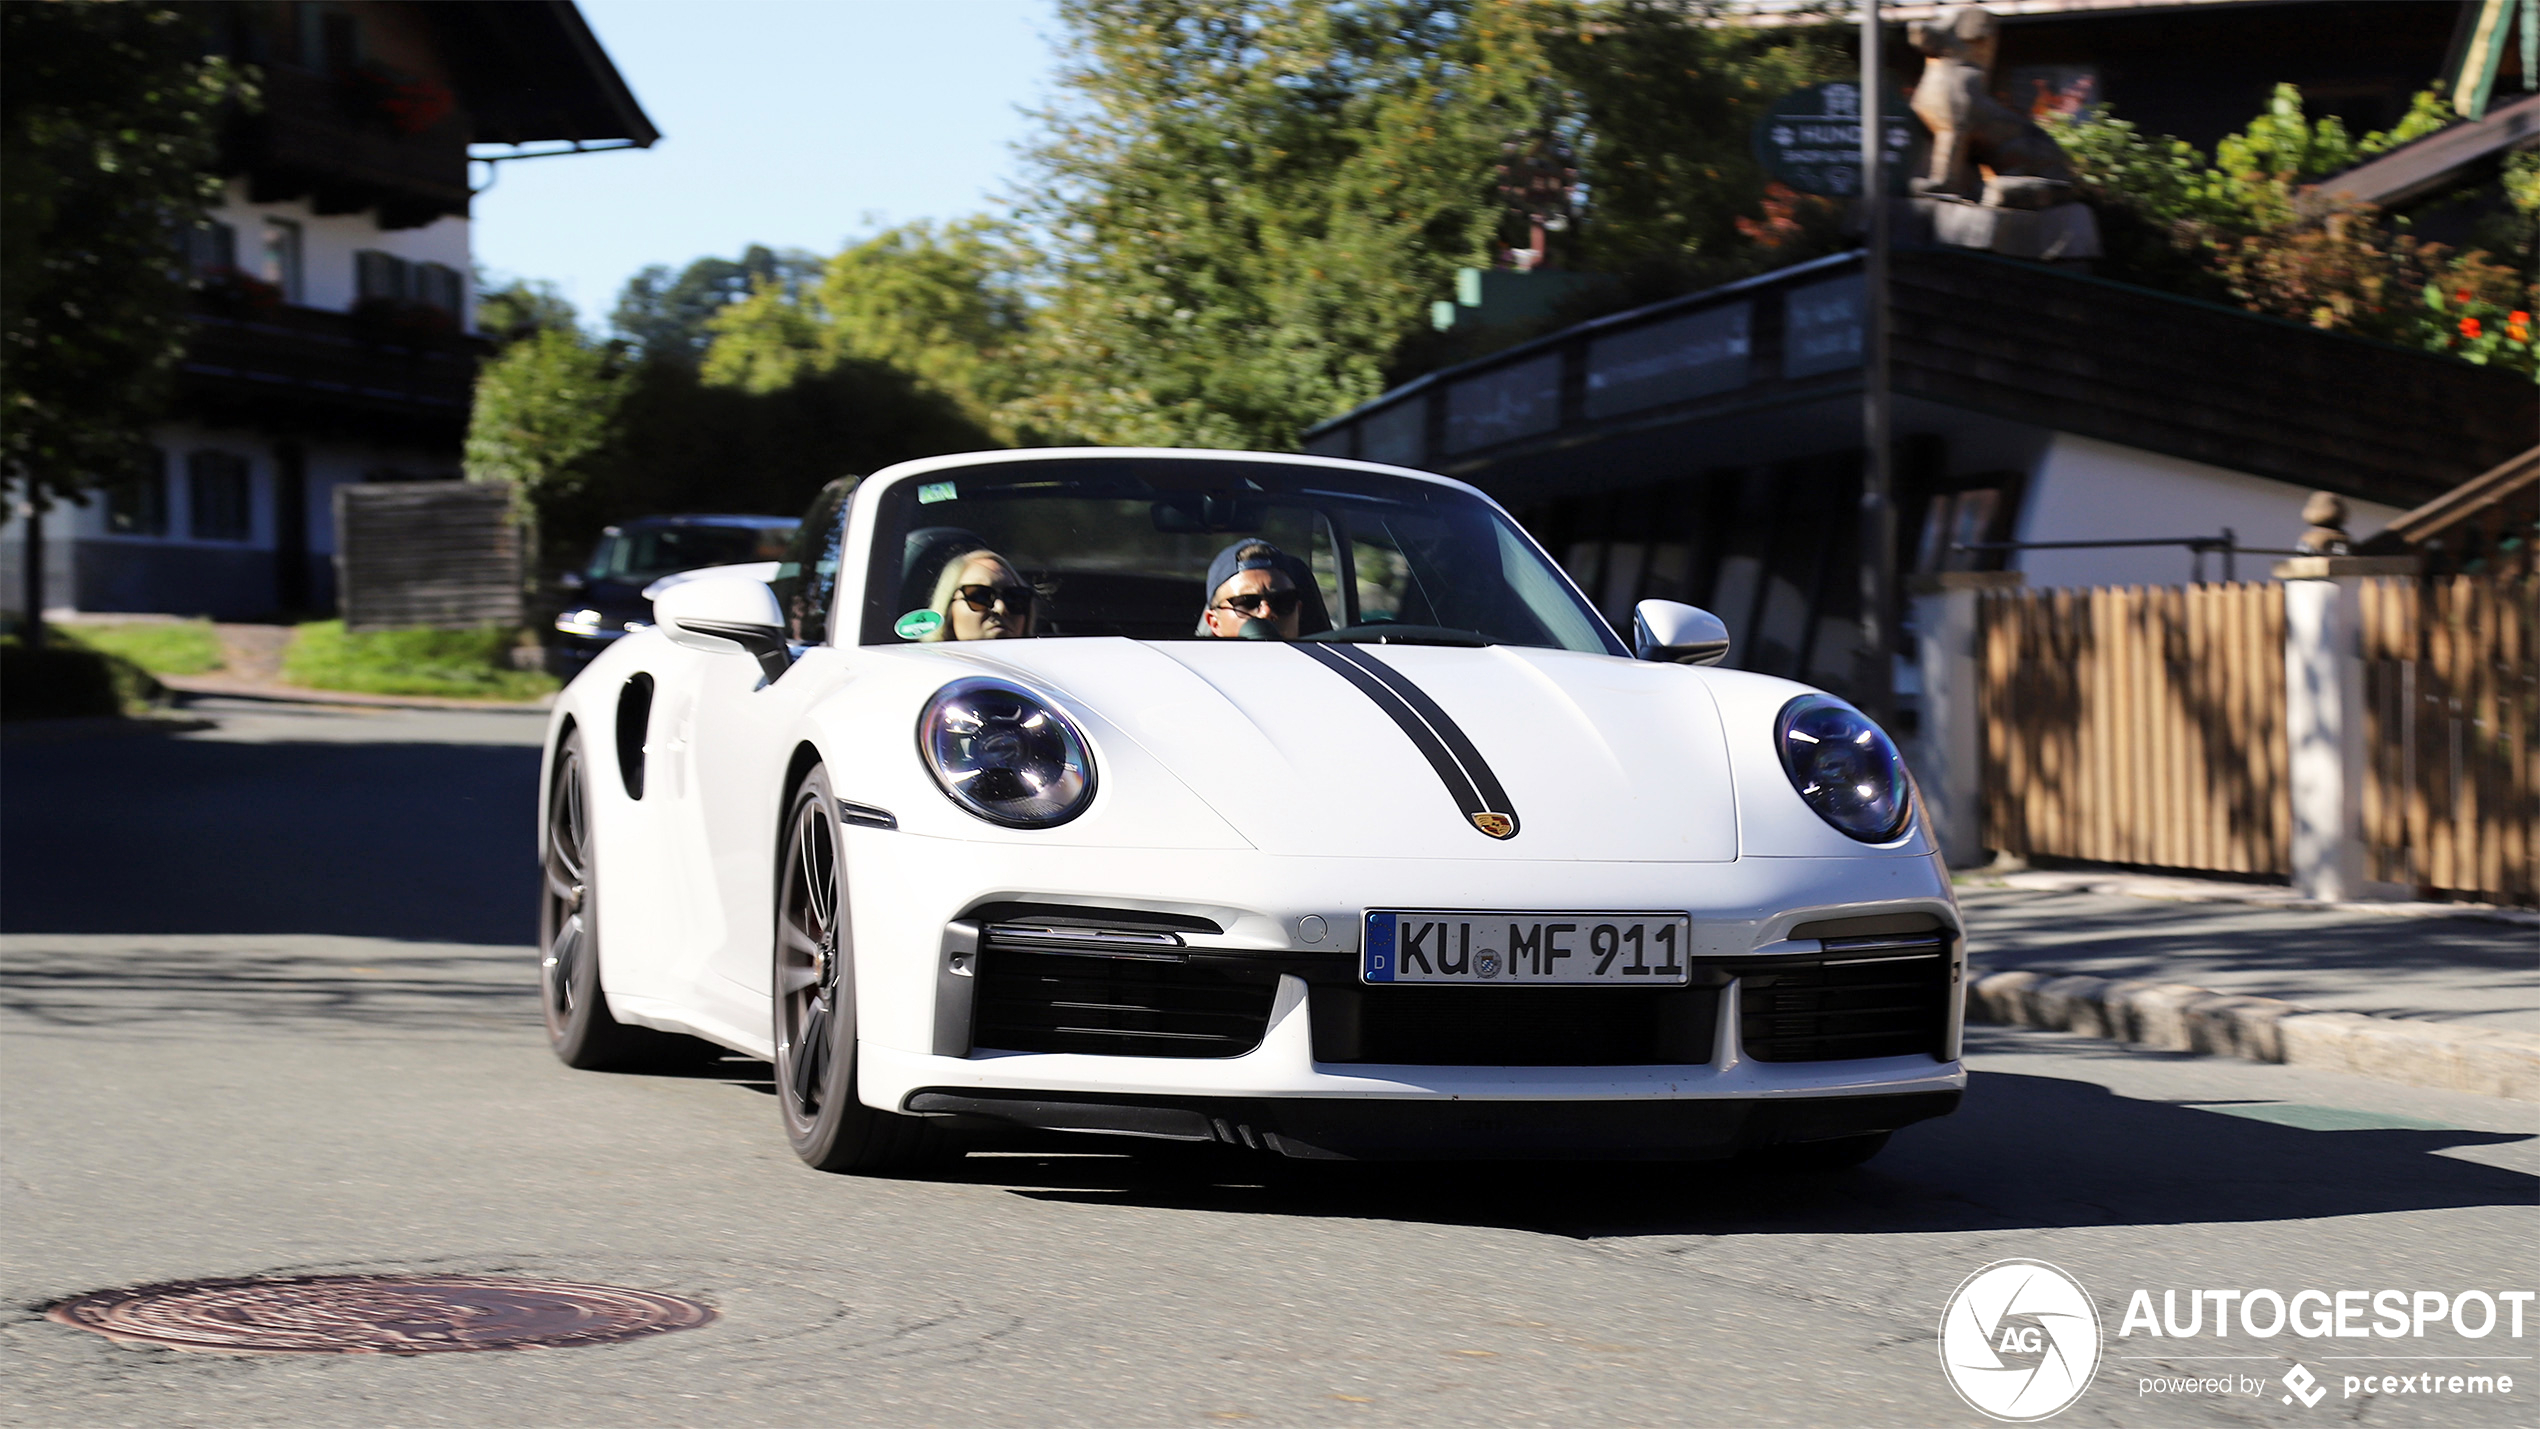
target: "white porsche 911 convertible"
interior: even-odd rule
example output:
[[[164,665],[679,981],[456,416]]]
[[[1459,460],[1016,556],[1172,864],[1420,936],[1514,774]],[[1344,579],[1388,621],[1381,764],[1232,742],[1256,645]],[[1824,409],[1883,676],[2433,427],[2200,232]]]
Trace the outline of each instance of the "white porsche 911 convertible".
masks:
[[[1497,504],[1466,484],[1408,470],[1309,456],[1106,449],[999,452],[914,461],[822,492],[783,563],[708,572],[658,590],[655,627],[614,642],[558,698],[542,784],[544,1005],[554,1050],[576,1068],[635,1062],[681,1033],[769,1061],[788,1139],[814,1167],[879,1172],[1014,1127],[1215,1144],[1298,1158],[1718,1158],[1751,1151],[1805,1164],[1846,1165],[1959,1101],[1963,938],[1949,880],[1890,739],[1850,705],[1799,684],[1721,668],[1726,628],[1691,606],[1643,602],[1633,656],[1556,564]]]

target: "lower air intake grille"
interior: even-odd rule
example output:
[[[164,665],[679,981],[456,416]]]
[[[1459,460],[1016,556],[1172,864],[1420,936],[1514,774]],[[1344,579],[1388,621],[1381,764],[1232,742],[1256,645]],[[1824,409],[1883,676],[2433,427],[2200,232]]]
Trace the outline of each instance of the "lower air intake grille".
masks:
[[[1317,1062],[1434,1066],[1585,1066],[1702,1064],[1710,1061],[1718,993],[1709,987],[1656,992],[1601,988],[1352,987],[1318,984],[1309,994]]]
[[[983,1049],[1193,1058],[1235,1057],[1256,1049],[1265,1034],[1275,989],[1274,980],[1240,981],[1212,968],[1190,966],[1174,955],[1122,956],[1052,953],[1001,946],[992,935],[982,945],[977,976],[974,1043]]]
[[[1951,971],[1944,933],[1877,938],[1827,939],[1823,955],[1775,963],[1769,971],[1740,971],[1740,1032],[1746,1056],[1765,1062],[1807,1062],[1942,1053],[1946,1042]]]

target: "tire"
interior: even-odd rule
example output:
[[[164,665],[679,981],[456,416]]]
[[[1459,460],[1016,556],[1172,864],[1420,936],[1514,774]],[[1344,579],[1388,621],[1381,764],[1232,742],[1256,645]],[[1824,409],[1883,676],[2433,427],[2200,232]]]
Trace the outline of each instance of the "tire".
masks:
[[[1881,1152],[1888,1143],[1892,1132],[1878,1132],[1832,1139],[1772,1146],[1753,1153],[1754,1163],[1760,1167],[1775,1171],[1805,1173],[1826,1173],[1844,1170],[1863,1164]]]
[[[853,947],[846,911],[847,882],[842,864],[842,822],[823,768],[815,767],[804,779],[789,806],[779,861],[772,977],[775,1087],[786,1136],[802,1161],[820,1171],[877,1174],[910,1169],[934,1157],[941,1139],[925,1121],[867,1107],[859,1099],[855,1065],[857,1044]]]
[[[551,1048],[567,1066],[582,1070],[626,1070],[676,1061],[693,1046],[691,1040],[620,1024],[610,1013],[602,987],[588,764],[578,730],[567,735],[555,757],[543,840],[540,939],[542,954],[540,989],[542,1010]]]

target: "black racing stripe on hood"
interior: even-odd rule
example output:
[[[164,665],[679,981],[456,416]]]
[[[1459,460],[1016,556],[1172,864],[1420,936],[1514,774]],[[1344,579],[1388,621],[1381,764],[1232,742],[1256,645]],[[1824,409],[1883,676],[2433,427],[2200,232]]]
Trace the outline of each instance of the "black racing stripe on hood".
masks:
[[[1513,815],[1512,804],[1494,772],[1465,733],[1433,698],[1396,668],[1361,648],[1342,646],[1335,651],[1373,674],[1426,721],[1443,741],[1474,784],[1486,810]]]
[[[1393,721],[1428,761],[1465,817],[1489,832],[1477,815],[1498,814],[1507,818],[1506,832],[1490,834],[1495,838],[1506,838],[1515,832],[1515,815],[1499,782],[1462,730],[1429,696],[1397,671],[1351,647],[1309,642],[1293,646],[1349,681]]]
[[[1370,673],[1321,644],[1305,643],[1294,647],[1327,667],[1364,693],[1378,709],[1391,718],[1428,761],[1460,809],[1467,817],[1484,810],[1478,791],[1443,742],[1416,713]]]

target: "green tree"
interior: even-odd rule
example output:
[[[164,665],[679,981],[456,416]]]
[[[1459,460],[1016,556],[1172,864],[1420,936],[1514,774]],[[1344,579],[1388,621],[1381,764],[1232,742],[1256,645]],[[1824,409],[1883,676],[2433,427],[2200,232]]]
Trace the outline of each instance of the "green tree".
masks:
[[[712,340],[711,322],[725,307],[749,298],[754,292],[771,290],[793,296],[820,271],[819,261],[808,254],[751,245],[738,261],[714,257],[697,258],[674,277],[667,265],[649,265],[627,281],[611,319],[612,328],[648,361],[672,361],[694,368],[702,361]]]
[[[1016,423],[1106,441],[1287,447],[1304,427],[1375,395],[1392,382],[1463,353],[1427,335],[1426,314],[1461,265],[1488,265],[1510,239],[1496,189],[1504,144],[1549,135],[1575,154],[1586,191],[1578,222],[1552,242],[1555,262],[1623,276],[1606,304],[1644,301],[1810,254],[1761,247],[1742,236],[1765,196],[1747,141],[1752,119],[1788,89],[1846,63],[1811,32],[1763,38],[1685,5],[1646,0],[1064,0],[1069,56],[1042,141],[1030,152],[1024,214],[1036,235],[1028,394],[1008,405]]]
[[[480,270],[477,276],[476,328],[500,348],[543,331],[578,330],[578,314],[552,282],[515,277],[495,284]]]
[[[575,515],[603,496],[610,474],[607,460],[627,405],[631,379],[620,353],[582,334],[567,304],[562,325],[535,329],[509,343],[479,373],[464,452],[467,479],[510,484],[524,516],[533,523],[533,543],[543,559],[555,555],[554,543],[577,536]]]
[[[2452,116],[2437,95],[2421,94],[2394,128],[2352,137],[2334,116],[2311,121],[2296,87],[2279,85],[2264,113],[2218,143],[2212,160],[2176,138],[2146,134],[2108,112],[2056,122],[2053,129],[2103,222],[2109,276],[2342,331],[2533,371],[2528,313],[2540,303],[2540,284],[2510,264],[2530,264],[2540,185],[2523,181],[2524,168],[2509,160],[2501,174],[2492,220],[2476,229],[2476,240],[2494,244],[2509,262],[2475,245],[2461,250],[2417,239],[2404,221],[2336,195],[2332,175],[2444,126]]]
[[[1026,308],[1015,275],[1016,257],[1000,226],[975,218],[938,226],[925,221],[891,229],[847,248],[821,266],[817,281],[796,286],[762,281],[750,295],[714,314],[706,323],[714,338],[702,368],[707,382],[765,394],[854,360],[892,367],[956,404],[973,422],[995,430],[1000,407],[1023,394],[1019,347],[1027,326]]]
[[[1748,241],[1768,183],[1751,149],[1753,129],[1773,103],[1796,87],[1857,74],[1857,60],[1822,27],[1803,27],[1771,37],[1717,23],[1688,23],[1685,6],[1660,0],[1624,0],[1620,4],[1578,6],[1569,22],[1546,28],[1544,53],[1578,112],[1590,201],[1578,230],[1577,266],[1624,276],[1649,297],[1667,296],[1817,255],[1813,252],[1773,251]]]
[[[545,570],[573,564],[604,525],[633,517],[673,512],[795,513],[830,479],[911,458],[994,445],[994,440],[951,399],[890,364],[850,355],[802,365],[779,379],[754,386],[707,382],[689,362],[647,357],[622,341],[598,342],[581,328],[571,307],[542,285],[512,285],[531,296],[538,319],[504,347],[480,372],[466,447],[468,478],[510,484],[531,527],[538,562]]]
[[[1014,405],[1018,422],[1102,442],[1287,447],[1306,424],[1381,391],[1394,348],[1461,264],[1487,261],[1498,215],[1481,198],[1503,139],[1538,123],[1542,64],[1492,61],[1494,50],[1531,43],[1520,7],[1445,0],[1065,0],[1060,11],[1071,38],[1060,103],[1045,113],[1024,205],[1039,236],[1033,365],[1039,389]]]
[[[216,195],[217,120],[223,105],[251,93],[225,61],[208,57],[194,15],[170,6],[56,0],[0,6],[0,480],[34,512],[140,469],[146,425],[162,412],[167,378],[186,340],[188,284],[179,264],[182,242]],[[38,522],[26,521],[27,639],[41,641],[42,549]]]

